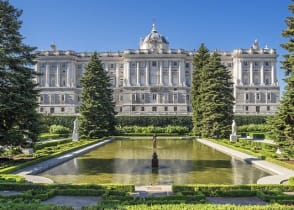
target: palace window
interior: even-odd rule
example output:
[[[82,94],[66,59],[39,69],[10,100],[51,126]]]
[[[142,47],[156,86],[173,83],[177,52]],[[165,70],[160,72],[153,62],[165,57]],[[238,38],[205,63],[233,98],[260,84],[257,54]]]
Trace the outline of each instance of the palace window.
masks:
[[[260,106],[256,106],[256,112],[259,113],[260,111]]]
[[[153,112],[156,112],[157,111],[157,107],[153,106],[152,109]]]
[[[154,102],[157,98],[157,94],[153,94],[152,97],[152,98]]]
[[[152,61],[152,67],[156,67],[157,64],[156,61]]]
[[[144,107],[142,105],[141,110],[141,111],[145,111]]]
[[[249,100],[249,94],[247,92],[245,95],[245,99],[248,100]]]
[[[258,93],[256,93],[256,100],[260,100],[260,94]]]
[[[65,108],[63,107],[61,107],[61,112],[64,112],[65,110]]]
[[[267,93],[267,99],[270,100],[271,100],[271,93]]]
[[[54,107],[51,107],[50,109],[50,113],[54,113]]]
[[[178,62],[174,61],[173,64],[173,66],[176,66],[174,67],[178,66]]]
[[[136,108],[137,107],[133,106],[132,107],[132,111],[136,111],[135,107]]]
[[[189,68],[190,66],[189,62],[188,64],[187,62],[185,65],[186,68]]]
[[[187,106],[187,112],[191,112],[191,107],[189,106]]]
[[[44,108],[42,106],[40,109],[40,112],[44,112]]]
[[[168,111],[168,107],[166,105],[164,108],[164,111]]]
[[[245,106],[245,110],[247,113],[249,109],[248,106]]]
[[[177,112],[177,106],[174,106],[174,111]]]
[[[265,80],[265,84],[269,84],[269,79],[267,77]]]
[[[267,106],[267,111],[270,111],[270,106]]]
[[[190,95],[186,95],[186,101],[189,102],[190,100]]]

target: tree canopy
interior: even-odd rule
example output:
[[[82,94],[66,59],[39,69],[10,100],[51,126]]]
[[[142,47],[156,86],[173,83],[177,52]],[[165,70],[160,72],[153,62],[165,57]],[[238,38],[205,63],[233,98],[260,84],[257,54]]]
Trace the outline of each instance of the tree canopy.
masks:
[[[8,1],[0,1],[0,145],[19,145],[28,140],[36,141],[40,128],[40,117],[36,110],[38,106],[37,99],[38,93],[35,88],[36,84],[33,80],[36,75],[32,68],[34,64],[34,56],[33,51],[36,49],[23,43],[23,38],[19,31],[22,24],[19,18],[23,12],[10,5]]]
[[[272,129],[271,128],[273,138],[278,141],[294,141],[294,53],[293,55],[294,49],[294,17],[292,16],[287,18],[285,22],[288,28],[282,31],[282,36],[288,39],[288,42],[281,44],[282,47],[288,51],[288,54],[283,55],[284,59],[281,63],[282,63],[281,68],[285,70],[285,77],[284,81],[286,82],[285,91],[280,104],[278,112],[273,119],[268,123]],[[294,14],[294,4],[289,5],[289,10]]]
[[[202,43],[194,57],[193,62],[194,68],[191,95],[192,93],[193,121],[193,130],[195,135],[203,137],[214,137],[218,138],[223,137],[228,137],[230,133],[233,116],[233,84],[231,81],[231,77],[230,73],[225,66],[221,64],[220,56],[216,53],[210,54],[208,49]]]
[[[105,135],[111,135],[115,130],[115,115],[113,97],[113,91],[111,87],[110,79],[103,67],[98,57],[97,53],[94,53],[86,67],[85,72],[81,80],[82,88],[83,86],[82,95],[82,103],[79,110],[81,115],[80,120],[80,128],[79,128],[81,135],[91,138],[97,138],[101,137]]]

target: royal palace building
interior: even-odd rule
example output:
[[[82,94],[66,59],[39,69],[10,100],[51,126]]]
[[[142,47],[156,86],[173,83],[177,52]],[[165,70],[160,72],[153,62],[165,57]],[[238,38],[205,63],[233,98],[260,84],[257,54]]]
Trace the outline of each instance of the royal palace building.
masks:
[[[129,49],[119,52],[102,52],[98,53],[100,59],[112,82],[115,104],[115,108],[119,115],[184,115],[192,113],[191,100],[191,89],[193,66],[192,62],[195,51],[188,51],[181,49],[170,49],[168,40],[157,32],[154,23],[151,31],[145,38],[141,40],[139,49]],[[224,64],[231,72],[234,85],[234,94],[235,100],[234,113],[243,115],[272,114],[276,112],[279,101],[280,92],[276,74],[277,53],[275,49],[261,48],[256,40],[249,49],[236,49],[232,51],[218,51]],[[80,82],[92,53],[58,50],[53,43],[50,50],[37,52],[35,71],[41,74],[37,77],[38,88],[40,92],[39,103],[39,113],[70,115],[78,114],[81,101],[82,88]]]

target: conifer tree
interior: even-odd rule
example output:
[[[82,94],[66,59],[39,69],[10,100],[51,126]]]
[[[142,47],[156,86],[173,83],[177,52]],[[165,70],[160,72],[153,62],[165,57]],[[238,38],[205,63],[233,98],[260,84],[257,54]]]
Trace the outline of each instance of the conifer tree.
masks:
[[[193,131],[194,135],[200,136],[201,135],[200,131],[201,119],[201,100],[200,89],[200,85],[203,80],[202,81],[201,76],[203,69],[203,68],[208,62],[208,60],[210,56],[209,51],[205,46],[203,43],[202,43],[193,58],[193,65],[194,69],[192,73],[192,85],[191,90],[192,106],[193,112],[192,116],[193,122]]]
[[[200,130],[203,137],[214,137],[218,138],[223,137],[228,137],[230,133],[233,116],[233,84],[231,81],[231,77],[230,73],[225,66],[221,64],[221,60],[219,55],[217,53],[213,53],[210,57],[208,62],[203,68],[201,76],[200,90],[201,102],[200,104],[201,108],[201,119]]]
[[[23,43],[23,38],[19,31],[22,24],[19,18],[23,12],[13,7],[9,2],[4,0],[5,1],[0,1],[0,145],[19,145],[28,140],[36,141],[39,132],[40,118],[36,111],[38,106],[37,99],[38,93],[35,89],[36,85],[33,81],[36,75],[31,67],[34,65],[34,58],[33,51],[36,49]]]
[[[286,78],[283,80],[286,82],[285,91],[284,95],[281,100],[278,112],[273,119],[269,122],[274,139],[278,141],[291,141],[292,144],[294,140],[294,53],[293,55],[294,49],[294,17],[292,16],[287,18],[285,22],[288,28],[282,31],[282,36],[288,39],[287,43],[282,44],[280,45],[290,53],[283,56],[285,60],[281,62],[282,66],[281,68],[285,70],[285,74]],[[294,14],[294,4],[289,6],[289,10]]]
[[[80,127],[79,127],[81,135],[91,138],[98,138],[107,135],[112,135],[115,129],[115,115],[113,98],[111,84],[110,79],[103,67],[98,57],[96,51],[92,56],[86,68],[86,70],[81,80],[82,88],[83,86],[82,95],[82,103],[79,110],[81,115],[80,120]]]

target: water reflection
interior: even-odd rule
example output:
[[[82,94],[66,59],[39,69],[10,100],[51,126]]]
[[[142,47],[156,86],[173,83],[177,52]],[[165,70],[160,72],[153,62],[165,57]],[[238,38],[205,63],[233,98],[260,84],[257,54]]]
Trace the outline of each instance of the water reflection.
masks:
[[[158,167],[152,167],[151,160],[151,156],[154,152],[149,140],[123,140],[113,142],[84,155],[67,162],[49,170],[41,174],[59,183],[122,183],[145,184],[167,184],[174,183],[178,184],[201,183],[226,184],[234,184],[255,183],[259,178],[269,174],[248,164],[212,149],[195,141],[187,140],[160,140],[157,145],[156,151],[159,161]]]

